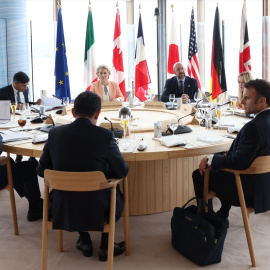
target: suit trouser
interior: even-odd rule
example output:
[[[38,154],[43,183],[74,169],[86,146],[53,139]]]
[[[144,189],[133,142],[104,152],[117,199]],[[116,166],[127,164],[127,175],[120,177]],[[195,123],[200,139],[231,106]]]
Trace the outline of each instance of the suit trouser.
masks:
[[[41,197],[38,181],[36,169],[36,164],[30,161],[26,161],[19,163],[15,163],[12,158],[11,160],[10,158],[12,172],[13,182],[14,188],[19,195],[21,197],[25,197],[27,198],[29,202],[33,202],[37,200]],[[6,165],[2,166],[0,166],[0,189],[7,185],[8,181],[7,176]]]
[[[209,179],[209,189],[215,192],[217,196],[221,202],[221,206],[220,211],[221,216],[226,217],[229,215],[229,212],[232,205],[239,206],[239,202],[237,189],[236,184],[235,177],[233,173],[217,170],[218,171],[210,170]],[[192,175],[195,192],[197,197],[203,198],[203,193],[204,175],[200,176],[199,170],[195,170]],[[247,206],[253,207],[254,197],[254,189],[251,187],[252,183],[250,183],[250,187],[248,182],[242,181],[243,188]]]

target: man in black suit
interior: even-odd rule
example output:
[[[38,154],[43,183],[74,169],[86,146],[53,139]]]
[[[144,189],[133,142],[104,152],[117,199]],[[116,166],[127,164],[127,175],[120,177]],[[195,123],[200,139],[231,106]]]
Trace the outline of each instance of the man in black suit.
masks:
[[[92,92],[87,91],[78,95],[74,102],[73,114],[76,118],[73,123],[55,128],[50,131],[48,140],[45,145],[38,169],[38,174],[43,177],[45,169],[51,169],[61,171],[103,171],[107,178],[122,178],[126,176],[128,172],[128,167],[121,154],[114,138],[114,134],[109,130],[96,126],[97,121],[101,110],[101,100],[99,96]],[[54,190],[52,207],[53,229],[63,229],[69,231],[78,231],[80,236],[77,242],[77,248],[82,251],[84,256],[92,256],[92,242],[89,234],[82,231],[93,230],[99,230],[103,229],[104,221],[109,219],[110,190],[106,190],[91,192],[65,192]],[[107,261],[108,237],[108,233],[102,233],[100,249],[98,253],[100,261]],[[118,187],[117,191],[116,220],[120,219],[123,209],[123,197]],[[124,241],[115,245],[114,250],[114,255],[119,255],[123,253],[125,249]]]
[[[41,103],[41,99],[39,99],[35,102],[29,102],[28,93],[29,93],[28,88],[28,84],[30,80],[28,76],[28,75],[23,72],[19,72],[15,73],[13,77],[13,84],[7,86],[2,88],[0,88],[0,100],[9,100],[14,103],[15,102],[18,104],[22,104],[26,103],[37,104],[39,105]],[[17,154],[15,162],[17,163],[22,161],[22,156]],[[30,161],[37,162],[34,158],[30,157]]]
[[[0,88],[0,100],[10,100],[11,102],[22,103],[29,103],[28,92],[29,94],[28,88],[28,84],[30,80],[28,76],[23,72],[20,71],[13,75],[13,84],[7,86],[2,88]],[[35,103],[39,105],[41,103],[41,99],[38,99]]]
[[[195,92],[198,92],[198,83],[196,79],[185,76],[185,68],[182,63],[179,62],[174,64],[173,68],[176,76],[175,76],[167,80],[166,81],[164,90],[161,99],[162,102],[168,102],[169,100],[169,95],[171,94],[175,94],[175,97],[181,97],[183,103],[188,103],[190,99],[190,101],[194,102],[194,96]]]
[[[43,214],[43,201],[41,198],[38,181],[36,169],[36,165],[34,162],[28,161],[23,162],[19,163],[14,163],[13,159],[10,159],[12,174],[14,189],[16,190],[20,197],[26,197],[29,203],[29,208],[27,216],[28,221],[34,221],[42,218]],[[8,183],[7,172],[6,165],[0,165],[0,189],[3,189]],[[1,148],[2,140],[2,136],[0,134],[0,150]]]
[[[232,205],[239,206],[239,203],[235,179],[232,173],[221,171],[219,170],[224,168],[242,170],[247,169],[257,157],[261,156],[270,155],[270,140],[269,136],[270,132],[270,83],[264,80],[256,79],[245,83],[244,87],[243,97],[241,102],[244,106],[245,114],[255,114],[255,118],[244,125],[233,142],[229,152],[225,155],[215,154],[204,157],[200,162],[199,169],[193,172],[193,180],[196,196],[203,198],[203,176],[204,172],[210,169],[210,189],[216,192],[217,196],[221,202],[221,207],[217,214],[222,218],[227,219]],[[270,190],[270,173],[259,175],[242,175],[241,177],[246,203],[248,207],[254,207],[256,214],[270,210],[270,198],[269,194]]]

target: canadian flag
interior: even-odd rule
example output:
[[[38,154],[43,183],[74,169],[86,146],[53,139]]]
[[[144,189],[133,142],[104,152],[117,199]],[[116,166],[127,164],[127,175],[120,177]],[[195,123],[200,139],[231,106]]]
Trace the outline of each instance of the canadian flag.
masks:
[[[125,80],[124,73],[123,56],[123,52],[121,46],[121,34],[120,17],[120,13],[118,10],[116,14],[115,25],[114,33],[113,48],[113,60],[112,58],[113,64],[112,74],[113,76],[113,80],[119,84],[119,87],[124,97],[125,102],[126,100],[126,95]]]
[[[246,9],[246,1],[244,1],[242,12],[241,24],[240,37],[240,44],[239,63],[239,73],[246,72],[244,71],[251,72],[252,68],[251,67],[251,58],[249,41],[248,30],[247,22]]]
[[[168,67],[167,67],[169,75],[170,74],[174,74],[173,65],[178,62],[180,62],[179,53],[179,48],[177,44],[177,37],[175,23],[174,15],[174,11],[172,9],[172,16],[171,31],[169,48],[168,59]]]

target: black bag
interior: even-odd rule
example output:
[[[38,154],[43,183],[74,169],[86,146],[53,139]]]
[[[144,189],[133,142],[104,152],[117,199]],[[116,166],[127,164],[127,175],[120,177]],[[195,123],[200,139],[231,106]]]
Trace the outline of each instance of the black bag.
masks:
[[[211,207],[204,201],[198,197],[194,197],[187,202],[182,208],[178,207],[174,208],[173,216],[171,220],[172,242],[172,246],[183,255],[200,266],[204,266],[220,262],[225,238],[226,236],[228,225],[227,221],[217,216]],[[197,206],[193,205],[187,206],[192,200],[197,200]],[[203,205],[205,205],[209,208],[207,213],[203,211]]]

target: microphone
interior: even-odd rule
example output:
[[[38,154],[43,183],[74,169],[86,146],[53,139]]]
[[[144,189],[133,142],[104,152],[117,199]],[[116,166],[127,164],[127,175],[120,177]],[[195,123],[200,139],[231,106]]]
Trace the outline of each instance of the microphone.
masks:
[[[178,125],[177,129],[174,132],[174,134],[176,134],[188,133],[192,131],[188,126],[184,125]],[[172,129],[168,126],[166,133],[162,133],[163,136],[169,135],[167,132],[169,132],[171,134],[173,134],[173,133]],[[191,113],[179,118],[178,121],[178,122],[182,119],[188,116],[190,116],[194,114],[195,114],[195,112],[191,112]]]
[[[106,117],[104,117],[104,119],[110,122],[111,126],[111,129],[113,132],[114,128],[113,130],[113,125],[111,121]]]
[[[191,112],[191,113],[179,118],[178,121],[178,122],[182,119],[188,116],[190,116],[194,114],[195,114],[195,112]]]
[[[44,126],[39,129],[40,131],[44,132],[49,133],[49,131],[55,127],[55,125],[54,121],[50,115],[47,115],[40,113],[40,117],[43,116],[45,116],[47,120],[48,117],[52,122],[52,124],[49,124]]]
[[[199,103],[206,98],[210,97],[211,95],[212,97],[212,93],[211,93],[207,95],[198,101],[197,100],[196,106],[198,106],[198,102]]]
[[[59,98],[55,95],[52,95],[53,97],[62,101],[63,100]]]
[[[111,126],[112,127],[108,130],[111,130],[114,134],[116,138],[122,138],[123,134],[123,130],[118,130],[117,128],[115,129],[114,130],[113,125],[111,121],[106,117],[104,117],[104,119],[110,122]]]

